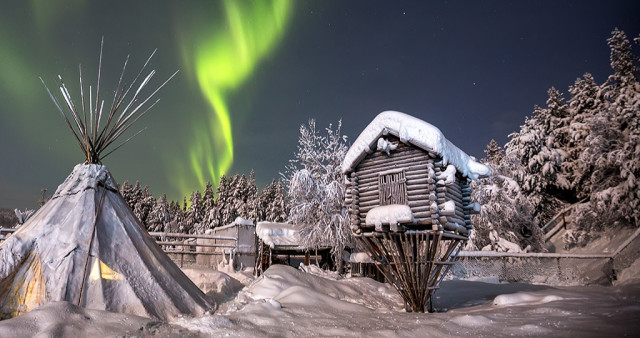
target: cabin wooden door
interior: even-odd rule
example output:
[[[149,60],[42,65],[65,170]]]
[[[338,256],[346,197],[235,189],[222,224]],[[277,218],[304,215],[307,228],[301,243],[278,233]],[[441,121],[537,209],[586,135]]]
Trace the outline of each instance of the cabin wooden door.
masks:
[[[385,205],[397,204],[406,205],[407,203],[406,180],[404,170],[396,170],[398,171],[380,173],[379,178],[379,205]]]

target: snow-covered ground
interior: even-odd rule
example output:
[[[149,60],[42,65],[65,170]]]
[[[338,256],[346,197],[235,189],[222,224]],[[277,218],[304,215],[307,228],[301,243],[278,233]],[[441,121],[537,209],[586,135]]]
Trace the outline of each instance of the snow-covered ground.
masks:
[[[613,287],[594,286],[584,287],[554,287],[539,285],[452,280],[443,282],[434,304],[440,312],[423,314],[403,312],[402,300],[389,285],[376,282],[367,278],[344,278],[312,268],[301,270],[281,265],[273,266],[261,277],[253,281],[247,274],[237,273],[226,274],[208,270],[191,270],[186,272],[208,295],[214,295],[220,306],[214,314],[198,318],[177,318],[166,324],[135,316],[81,309],[64,302],[52,303],[17,318],[0,321],[0,337],[63,336],[147,336],[170,337],[176,336],[279,337],[354,337],[495,336],[617,336],[637,334],[640,330],[640,282],[638,278],[639,264],[635,264],[620,275],[622,280]]]

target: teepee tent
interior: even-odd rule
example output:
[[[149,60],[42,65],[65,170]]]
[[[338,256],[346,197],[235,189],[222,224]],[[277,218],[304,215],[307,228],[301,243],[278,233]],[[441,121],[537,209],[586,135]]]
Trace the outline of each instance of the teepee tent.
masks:
[[[132,84],[121,89],[119,83],[110,112],[105,115],[105,124],[101,126],[104,102],[99,99],[100,74],[95,92],[89,89],[91,99],[86,103],[81,73],[80,82],[82,102],[80,109],[74,103],[61,78],[59,88],[66,106],[67,113],[47,88],[52,99],[73,133],[86,159],[85,164],[78,164],[48,202],[19,229],[0,246],[0,319],[20,315],[50,301],[66,301],[85,308],[132,314],[161,319],[182,315],[201,315],[214,305],[168,257],[142,227],[118,191],[117,185],[107,168],[101,164],[102,153],[151,107],[140,110],[166,82],[140,103],[139,95],[156,71],[151,71],[134,92],[130,90],[148,63],[151,56]],[[123,102],[130,92],[132,96],[128,103]]]

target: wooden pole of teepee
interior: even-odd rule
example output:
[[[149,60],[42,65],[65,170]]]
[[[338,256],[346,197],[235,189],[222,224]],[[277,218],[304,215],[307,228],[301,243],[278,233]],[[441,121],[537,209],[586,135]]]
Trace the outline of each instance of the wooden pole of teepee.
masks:
[[[143,99],[140,96],[155,74],[156,70],[151,70],[139,84],[138,81],[157,50],[153,51],[131,83],[121,88],[122,81],[130,56],[126,58],[105,123],[101,125],[104,113],[104,102],[100,95],[104,38],[101,39],[97,82],[94,100],[92,85],[89,86],[89,99],[86,98],[81,66],[79,66],[79,74],[81,105],[80,110],[76,105],[61,76],[58,74],[58,87],[62,100],[60,101],[49,89],[42,78],[40,79],[82,151],[86,163],[93,163],[100,164],[102,160],[146,129],[142,128],[113,149],[107,151],[111,146],[156,104],[159,100],[149,103],[156,93],[166,85],[178,72],[174,72],[170,77]],[[133,86],[137,86],[136,90],[132,91]],[[125,101],[129,102],[124,105]]]
[[[89,278],[90,271],[91,253],[93,247],[93,243],[95,238],[97,229],[96,228],[97,223],[100,217],[105,195],[107,189],[103,186],[98,204],[94,207],[94,220],[92,226],[91,236],[88,245],[87,253],[83,272],[82,277],[82,281],[81,285],[80,292],[76,305],[82,307],[82,300],[84,299],[87,279]],[[99,260],[99,255],[94,258]]]

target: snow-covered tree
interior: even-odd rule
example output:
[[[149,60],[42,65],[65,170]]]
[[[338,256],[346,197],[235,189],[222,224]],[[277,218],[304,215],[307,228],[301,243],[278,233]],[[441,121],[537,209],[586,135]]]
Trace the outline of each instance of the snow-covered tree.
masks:
[[[565,149],[567,156],[563,164],[563,168],[570,183],[571,188],[574,192],[576,199],[582,199],[588,196],[591,190],[589,179],[591,172],[589,165],[586,165],[580,158],[588,146],[588,144],[586,140],[590,133],[589,124],[591,120],[599,111],[603,105],[603,102],[600,90],[591,74],[587,73],[576,80],[574,85],[569,88],[569,92],[571,95],[569,102],[569,109],[571,116],[569,127],[569,135]]]
[[[135,199],[133,187],[128,181],[125,181],[120,188],[120,193],[123,198],[129,207],[133,210],[135,203]]]
[[[504,158],[504,151],[500,145],[493,139],[492,139],[485,150],[484,151],[486,155],[487,162],[497,165],[501,163],[503,158]]]
[[[246,198],[246,214],[244,218],[251,220],[256,224],[258,217],[258,190],[256,184],[255,175],[255,171],[251,170],[247,183]]]
[[[248,185],[248,181],[245,175],[241,175],[238,179],[233,193],[234,199],[234,209],[236,217],[233,217],[233,221],[237,217],[241,217],[246,219],[250,219],[249,217],[252,208],[251,203],[248,198],[249,190]]]
[[[169,222],[171,221],[171,217],[169,207],[167,203],[166,194],[157,199],[155,204],[149,215],[147,222],[147,230],[154,232],[169,232]]]
[[[207,182],[202,198],[203,200],[203,221],[202,221],[204,229],[205,230],[213,227],[212,223],[211,214],[212,210],[215,208],[215,192],[211,183],[212,182]]]
[[[547,109],[547,113],[539,116],[540,119],[545,118],[549,120],[541,121],[545,126],[545,130],[551,139],[549,140],[550,146],[556,149],[564,149],[564,146],[568,143],[569,135],[569,126],[571,123],[571,116],[569,112],[568,107],[562,94],[556,89],[553,87],[548,90]]]
[[[473,216],[475,230],[472,242],[476,249],[489,249],[499,251],[513,251],[504,241],[518,245],[520,250],[531,251],[539,251],[544,250],[544,236],[540,228],[533,219],[533,206],[522,193],[516,181],[505,176],[494,176],[472,183],[474,190],[474,199],[481,204],[481,214]]]
[[[147,218],[153,207],[155,203],[155,198],[151,194],[148,185],[141,189],[138,181],[134,188],[134,192],[135,200],[133,210],[134,215],[138,218],[143,225],[148,229]]]
[[[606,86],[607,85],[619,90],[614,90],[609,98],[615,100],[616,97],[625,94],[620,88],[630,85],[637,81],[637,74],[639,70],[637,65],[638,57],[632,53],[632,45],[625,33],[617,28],[615,28],[607,42],[610,49],[610,65],[614,72],[608,79]]]
[[[581,206],[575,217],[575,225],[564,239],[568,245],[585,243],[606,225],[627,224],[638,225],[640,220],[640,157],[640,86],[637,75],[638,70],[637,63],[639,58],[632,53],[631,44],[624,33],[616,29],[607,41],[611,51],[611,66],[614,72],[600,88],[604,99],[596,114],[588,121],[589,134],[586,138],[587,146],[580,158],[582,165],[590,170],[589,181],[589,203]]]
[[[275,196],[270,206],[268,214],[270,219],[271,219],[275,222],[285,222],[288,218],[288,207],[284,189],[282,182],[278,180],[275,187]]]
[[[287,220],[286,201],[282,184],[279,179],[276,183],[275,179],[262,190],[258,198],[259,220],[274,222],[284,222]]]
[[[485,164],[491,167],[492,176],[472,182],[472,199],[480,203],[481,207],[481,214],[472,216],[475,231],[473,231],[470,240],[467,245],[467,249],[472,250],[480,250],[478,249],[501,251],[539,251],[544,250],[544,237],[538,225],[534,220],[534,206],[523,192],[517,181],[512,178],[514,168],[518,168],[521,164],[512,157],[505,157],[496,142],[492,140],[487,146],[485,152],[489,156],[484,160]]]
[[[513,163],[513,173],[522,190],[533,204],[535,209],[536,220],[539,224],[543,224],[552,217],[562,204],[556,196],[563,190],[569,188],[569,183],[562,171],[562,164],[566,154],[562,149],[558,149],[553,146],[553,137],[549,135],[545,126],[541,121],[550,121],[549,110],[536,106],[534,110],[534,117],[526,119],[519,132],[510,134],[511,140],[505,145],[507,160]]]
[[[185,229],[187,233],[193,233],[200,234],[204,233],[204,227],[203,223],[204,215],[202,196],[200,192],[197,190],[191,194],[190,201],[190,205],[185,215]]]
[[[183,232],[182,224],[184,220],[184,211],[179,202],[177,201],[172,201],[169,206],[170,220],[168,226],[167,232],[174,233]]]
[[[297,151],[287,167],[286,172],[283,176],[288,186],[288,194],[290,205],[289,221],[295,224],[300,224],[304,226],[302,233],[302,244],[309,248],[328,246],[332,247],[332,252],[337,262],[342,263],[342,255],[343,249],[351,244],[352,236],[346,212],[343,203],[345,188],[344,178],[340,167],[347,150],[346,137],[341,134],[341,120],[334,131],[331,125],[326,130],[326,135],[321,135],[316,129],[315,120],[310,120],[308,124],[300,126],[300,134]]]
[[[217,227],[225,225],[225,218],[228,211],[231,200],[230,179],[228,179],[226,175],[222,175],[219,181],[218,186],[216,189],[216,199],[215,208],[210,211],[210,215],[209,217],[212,223],[211,223],[213,227]]]

